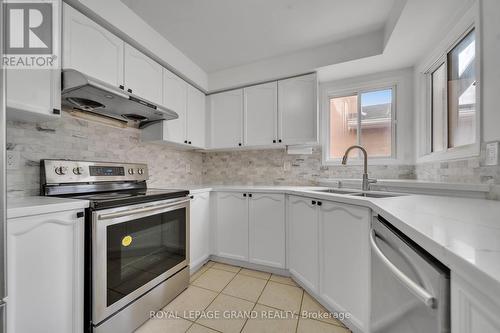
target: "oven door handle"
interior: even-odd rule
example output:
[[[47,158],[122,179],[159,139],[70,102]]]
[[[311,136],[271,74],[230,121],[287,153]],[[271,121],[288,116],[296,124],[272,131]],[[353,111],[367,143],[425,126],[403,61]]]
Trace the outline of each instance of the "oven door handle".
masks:
[[[191,201],[189,198],[185,199],[180,200],[176,200],[176,201],[163,204],[153,205],[148,206],[140,208],[104,214],[98,214],[98,220],[106,220],[118,218],[133,215],[150,212],[155,211],[159,211],[171,207]]]

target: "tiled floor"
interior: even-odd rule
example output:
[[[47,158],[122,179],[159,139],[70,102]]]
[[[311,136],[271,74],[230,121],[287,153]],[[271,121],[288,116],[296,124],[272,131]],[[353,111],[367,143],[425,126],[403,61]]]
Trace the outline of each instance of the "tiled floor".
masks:
[[[135,333],[162,333],[193,332],[208,333],[212,332],[235,333],[243,332],[250,333],[258,332],[267,333],[291,332],[304,333],[314,332],[325,333],[347,333],[351,332],[339,321],[324,315],[318,318],[318,314],[328,314],[327,310],[316,301],[290,278],[219,263],[209,262],[191,276],[189,288],[176,298],[152,319],[139,328]],[[303,316],[304,311],[308,312],[309,316]]]

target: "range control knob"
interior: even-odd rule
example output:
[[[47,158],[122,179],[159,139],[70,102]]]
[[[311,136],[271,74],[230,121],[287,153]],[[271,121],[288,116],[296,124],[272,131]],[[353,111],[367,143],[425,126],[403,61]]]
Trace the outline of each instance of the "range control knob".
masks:
[[[56,174],[61,175],[67,174],[66,173],[68,168],[64,166],[59,166],[61,167],[56,167],[55,170]]]
[[[76,175],[81,175],[83,172],[83,168],[81,167],[77,167],[73,168],[73,173]]]
[[[128,171],[129,174],[132,175],[134,174],[134,169],[133,168],[129,168]]]
[[[137,171],[139,175],[142,175],[144,172],[145,171],[141,168],[140,167]]]

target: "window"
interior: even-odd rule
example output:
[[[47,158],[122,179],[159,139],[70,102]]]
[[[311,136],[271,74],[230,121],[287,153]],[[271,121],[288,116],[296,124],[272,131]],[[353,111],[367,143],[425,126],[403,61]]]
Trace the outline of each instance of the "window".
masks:
[[[443,57],[443,61],[438,63],[437,68],[430,72],[431,98],[431,143],[430,152],[444,152],[451,149],[475,144],[477,135],[476,82],[475,32],[473,28]]]
[[[358,144],[365,147],[370,157],[387,158],[392,158],[394,154],[393,134],[394,110],[393,88],[385,88],[380,90],[364,91],[344,96],[330,98],[329,117],[329,154],[328,159],[333,160],[342,158],[346,149],[352,145]],[[360,153],[357,149],[350,152],[350,157],[358,157]]]

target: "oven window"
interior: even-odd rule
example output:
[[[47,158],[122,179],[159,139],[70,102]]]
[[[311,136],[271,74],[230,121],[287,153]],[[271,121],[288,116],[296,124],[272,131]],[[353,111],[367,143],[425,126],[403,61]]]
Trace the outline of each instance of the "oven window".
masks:
[[[108,226],[107,231],[107,306],[111,305],[186,259],[186,208],[175,210]]]

